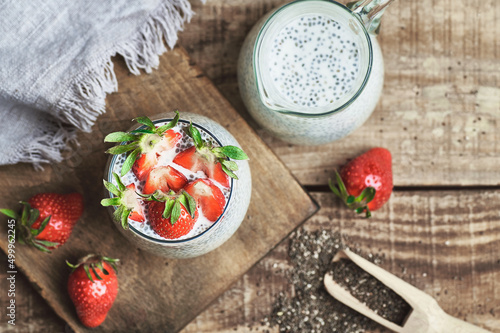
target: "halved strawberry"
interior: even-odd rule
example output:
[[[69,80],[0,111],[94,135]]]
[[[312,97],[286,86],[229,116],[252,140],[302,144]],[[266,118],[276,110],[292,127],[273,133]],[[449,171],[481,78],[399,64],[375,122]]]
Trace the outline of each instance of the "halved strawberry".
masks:
[[[179,114],[176,110],[176,115],[172,121],[162,126],[158,127],[147,117],[142,117],[136,118],[136,121],[146,126],[146,130],[142,128],[134,130],[129,133],[121,132],[112,133],[106,136],[104,142],[125,142],[128,144],[121,144],[107,150],[107,153],[118,155],[130,152],[122,167],[121,176],[123,176],[132,169],[139,180],[144,180],[152,169],[156,165],[159,153],[166,150],[173,148],[177,142],[181,139],[182,134],[171,129],[176,126],[179,119]]]
[[[193,229],[194,225],[198,218],[198,212],[195,201],[189,194],[183,191],[181,193],[176,195],[172,193],[163,198],[166,201],[162,202],[157,201],[158,197],[148,203],[148,211],[149,219],[152,229],[159,235],[167,239],[175,239],[187,234]]]
[[[207,219],[213,222],[215,222],[220,216],[223,213],[226,202],[225,198],[221,190],[213,183],[208,179],[199,179],[195,181],[190,183],[185,187],[185,191],[189,193],[196,201],[199,207]]]
[[[170,189],[177,192],[185,186],[187,182],[187,178],[181,173],[177,170],[169,166],[162,166],[153,169],[149,174],[142,192],[144,194],[153,194],[157,190],[168,193]]]
[[[135,221],[140,222],[144,222],[145,220],[143,209],[143,207],[140,203],[140,198],[136,193],[136,187],[134,183],[127,185],[126,188],[128,191],[125,192],[126,197],[123,200],[124,202],[129,203],[129,206],[133,207],[131,212],[128,218]]]
[[[238,166],[234,161],[230,161],[228,158],[239,160],[245,160],[249,158],[239,147],[231,146],[213,147],[211,142],[207,142],[202,139],[199,131],[190,123],[188,133],[194,142],[194,146],[180,153],[174,158],[173,162],[181,166],[194,172],[202,171],[210,178],[225,187],[229,187],[229,177],[238,179],[234,171],[238,171]]]
[[[131,184],[127,186],[124,185],[119,177],[116,173],[113,173],[117,186],[105,180],[103,180],[105,187],[115,196],[101,200],[101,205],[106,206],[117,206],[117,209],[115,210],[113,215],[116,221],[119,221],[124,229],[128,229],[128,220],[129,218],[138,222],[144,222],[144,217],[143,208],[141,204],[142,197],[137,194],[135,184]]]

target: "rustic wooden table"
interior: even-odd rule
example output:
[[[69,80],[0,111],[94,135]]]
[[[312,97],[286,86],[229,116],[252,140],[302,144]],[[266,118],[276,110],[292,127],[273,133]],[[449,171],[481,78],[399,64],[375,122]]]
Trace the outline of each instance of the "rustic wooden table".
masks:
[[[500,332],[500,171],[500,87],[500,2],[473,0],[454,1],[408,0],[395,2],[385,14],[379,39],[386,64],[383,95],[374,113],[365,125],[347,138],[334,143],[313,148],[288,145],[271,137],[257,127],[247,114],[239,96],[236,80],[236,63],[239,49],[247,32],[264,13],[286,2],[282,0],[209,0],[205,6],[196,1],[192,4],[197,14],[180,37],[180,43],[222,93],[248,121],[320,204],[321,210],[303,226],[307,230],[325,229],[338,231],[349,237],[350,242],[365,251],[385,255],[383,267],[436,298],[446,312],[496,332]],[[230,289],[185,328],[182,332],[278,331],[277,327],[261,325],[261,319],[269,314],[278,292],[292,293],[283,271],[291,267],[285,240],[248,272]],[[370,221],[358,218],[343,208],[325,186],[333,170],[350,158],[374,146],[384,146],[392,152],[395,190],[389,203],[375,214]],[[17,287],[17,326],[11,327],[1,320],[0,331],[25,332],[64,332],[68,329],[25,278],[18,274]],[[6,274],[1,272],[0,290],[7,290]],[[1,307],[7,306],[5,293],[0,295]],[[6,256],[0,253],[0,261],[5,262]]]

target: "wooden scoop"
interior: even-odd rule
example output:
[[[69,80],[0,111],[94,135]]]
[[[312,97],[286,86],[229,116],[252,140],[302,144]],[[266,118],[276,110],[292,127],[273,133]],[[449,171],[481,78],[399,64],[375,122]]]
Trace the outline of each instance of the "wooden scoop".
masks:
[[[327,273],[324,278],[324,284],[328,292],[336,299],[374,321],[396,332],[407,333],[462,333],[475,332],[479,333],[490,332],[486,330],[446,314],[439,306],[436,300],[427,294],[372,263],[348,250],[338,251],[332,261],[333,263],[342,259],[349,259],[365,271],[370,274],[406,301],[412,308],[404,323],[400,326],[384,318],[377,314],[367,306],[351,295],[346,289],[335,282],[331,274]]]

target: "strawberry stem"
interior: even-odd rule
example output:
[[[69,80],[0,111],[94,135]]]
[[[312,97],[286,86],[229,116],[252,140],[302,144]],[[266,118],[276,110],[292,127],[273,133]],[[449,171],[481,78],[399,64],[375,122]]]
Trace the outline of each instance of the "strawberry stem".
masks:
[[[348,194],[347,190],[343,181],[339,173],[335,170],[336,183],[335,185],[331,179],[329,181],[329,186],[333,193],[341,199],[349,209],[354,210],[358,214],[365,213],[365,218],[370,218],[371,214],[370,210],[367,205],[368,203],[372,201],[376,193],[375,188],[371,187],[366,187],[361,193],[358,197]]]

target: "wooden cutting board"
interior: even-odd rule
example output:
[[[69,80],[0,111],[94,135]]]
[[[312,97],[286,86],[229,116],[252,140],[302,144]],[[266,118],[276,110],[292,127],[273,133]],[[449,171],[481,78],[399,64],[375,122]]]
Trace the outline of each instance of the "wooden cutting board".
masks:
[[[160,68],[149,75],[134,76],[129,74],[122,60],[115,60],[115,69],[119,84],[119,92],[108,96],[107,113],[99,118],[91,133],[79,135],[80,146],[68,155],[64,162],[46,167],[43,172],[36,172],[29,164],[0,167],[0,185],[2,189],[2,207],[16,207],[18,200],[27,200],[30,196],[43,191],[67,192],[73,189],[84,194],[86,210],[67,244],[48,255],[16,243],[16,265],[26,275],[56,312],[77,332],[87,331],[79,322],[66,290],[67,277],[70,271],[65,264],[66,259],[73,262],[89,252],[120,258],[119,275],[120,292],[104,324],[91,332],[111,331],[176,332],[186,325],[244,273],[301,223],[316,212],[318,207],[284,166],[196,66],[192,63],[184,50],[178,48],[162,56]],[[175,260],[158,257],[138,249],[124,238],[114,226],[106,211],[99,203],[103,193],[102,184],[103,173],[107,157],[104,152],[109,145],[103,143],[104,136],[110,132],[129,128],[131,119],[140,115],[149,115],[176,109],[201,113],[218,121],[235,136],[249,156],[253,183],[252,199],[246,218],[235,235],[221,247],[206,255],[194,259]],[[0,223],[3,235],[0,239],[0,246],[5,252],[7,247],[6,224]]]

